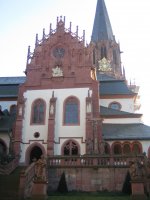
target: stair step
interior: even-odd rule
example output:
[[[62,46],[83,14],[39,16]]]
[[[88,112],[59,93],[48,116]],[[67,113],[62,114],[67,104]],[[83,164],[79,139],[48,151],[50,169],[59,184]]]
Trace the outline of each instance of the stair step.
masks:
[[[19,167],[17,168],[9,175],[0,175],[0,200],[17,200],[18,198],[19,181],[20,179],[20,172],[22,169],[23,168]]]

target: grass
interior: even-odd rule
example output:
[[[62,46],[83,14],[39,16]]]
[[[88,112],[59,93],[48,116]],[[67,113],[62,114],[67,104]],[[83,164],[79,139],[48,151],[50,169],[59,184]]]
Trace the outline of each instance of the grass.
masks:
[[[47,199],[50,200],[130,200],[132,199],[128,196],[118,196],[110,197],[106,197],[98,196],[100,197],[96,196],[80,196],[82,197],[78,196],[51,196]]]
[[[101,193],[97,192],[99,193],[67,193],[63,195],[64,194],[55,193],[57,194],[50,194],[52,195],[48,197],[48,200],[131,200],[131,198],[132,197],[121,194],[117,193]]]

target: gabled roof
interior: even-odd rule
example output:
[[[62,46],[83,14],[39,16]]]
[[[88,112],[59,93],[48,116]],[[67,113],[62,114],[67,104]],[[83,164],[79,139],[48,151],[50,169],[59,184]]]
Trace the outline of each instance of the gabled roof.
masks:
[[[102,106],[100,106],[100,113],[101,117],[107,118],[111,117],[110,118],[115,116],[116,118],[119,117],[123,117],[134,118],[138,118],[142,116],[142,114],[134,113],[127,112],[114,109]]]
[[[93,42],[97,42],[103,40],[114,40],[113,32],[112,29],[111,25],[107,11],[104,0],[98,0],[97,3],[96,11],[95,16],[93,28],[91,40]]]
[[[150,138],[150,126],[145,125],[141,123],[136,123],[138,124],[102,124],[102,134],[104,139],[107,140],[149,140]]]
[[[100,81],[99,89],[100,93],[100,95],[135,95],[135,93],[130,90],[127,85],[125,81],[123,80],[110,80],[108,81]]]

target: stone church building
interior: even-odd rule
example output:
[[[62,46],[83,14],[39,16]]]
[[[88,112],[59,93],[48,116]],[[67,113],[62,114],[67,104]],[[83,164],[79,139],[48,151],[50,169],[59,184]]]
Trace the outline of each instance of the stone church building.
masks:
[[[72,26],[70,22],[70,27],[65,27],[65,17],[58,17],[55,30],[50,25],[50,30],[47,34],[43,29],[43,36],[40,40],[36,34],[36,39],[34,51],[30,53],[30,47],[28,48],[27,59],[27,63],[24,77],[0,77],[0,154],[2,154],[19,156],[19,165],[23,165],[27,166],[32,163],[35,158],[38,159],[42,154],[51,159],[52,163],[59,164],[60,160],[56,159],[66,157],[70,158],[87,157],[94,158],[98,156],[107,158],[107,165],[109,158],[116,156],[119,159],[114,162],[116,166],[120,161],[123,156],[140,155],[144,152],[150,158],[150,127],[142,123],[142,114],[137,113],[140,107],[138,91],[139,87],[128,83],[125,74],[125,70],[122,66],[120,45],[116,42],[112,29],[104,0],[98,0],[97,3],[92,33],[91,42],[85,46],[85,35],[84,30],[82,36],[78,36],[78,26],[76,32],[72,32]],[[73,185],[74,175],[74,171],[70,172],[72,179],[72,189],[78,189],[80,185]],[[101,183],[93,179],[92,184],[100,187]],[[103,169],[106,175],[108,169]],[[89,186],[84,185],[86,189],[89,190]],[[122,188],[119,184],[118,189]],[[87,170],[85,174],[90,173]],[[61,173],[57,171],[57,175]],[[67,171],[68,177],[70,173]],[[106,187],[108,189],[108,183]]]

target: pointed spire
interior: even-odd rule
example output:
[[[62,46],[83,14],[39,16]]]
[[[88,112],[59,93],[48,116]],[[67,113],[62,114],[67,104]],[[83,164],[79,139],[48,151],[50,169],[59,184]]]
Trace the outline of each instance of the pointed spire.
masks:
[[[101,40],[114,40],[113,32],[112,29],[111,25],[107,11],[104,0],[97,0],[97,4],[95,16],[94,22],[92,35],[91,40],[91,41],[96,42],[100,41]]]

